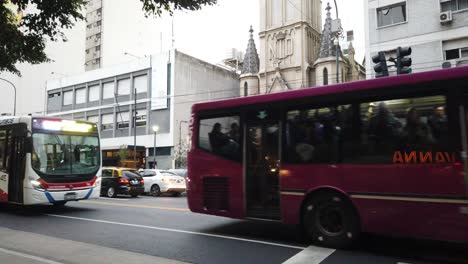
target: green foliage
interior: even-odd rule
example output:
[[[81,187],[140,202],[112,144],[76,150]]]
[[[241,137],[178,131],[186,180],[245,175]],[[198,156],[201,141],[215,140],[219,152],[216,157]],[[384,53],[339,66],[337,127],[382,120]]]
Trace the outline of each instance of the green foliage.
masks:
[[[37,64],[50,61],[44,51],[46,40],[49,39],[53,41],[67,40],[62,30],[73,27],[77,21],[85,19],[84,13],[87,0],[0,0],[0,72],[6,71],[21,75],[15,65],[17,63],[27,62],[33,64]],[[143,4],[143,12],[147,15],[159,16],[165,11],[172,15],[174,10],[199,10],[203,6],[216,4],[217,0],[140,0]],[[15,11],[10,9],[7,2],[15,5],[18,11],[24,10],[28,11],[19,22],[17,21]]]
[[[119,151],[120,162],[121,161],[125,161],[127,158],[129,154],[129,153],[128,149],[126,145],[121,145]]]
[[[208,5],[213,5],[217,3],[217,0],[139,0],[143,2],[143,9],[147,15],[151,14],[156,16],[160,16],[164,11],[168,11],[171,16],[175,10],[188,10],[193,11],[200,10],[203,6]]]

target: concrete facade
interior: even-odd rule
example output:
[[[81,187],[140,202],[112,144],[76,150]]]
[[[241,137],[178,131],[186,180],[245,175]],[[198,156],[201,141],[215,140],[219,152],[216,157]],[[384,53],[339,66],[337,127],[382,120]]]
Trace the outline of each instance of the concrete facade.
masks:
[[[158,124],[159,128],[156,139],[157,149],[157,160],[159,168],[172,168],[174,163],[174,154],[180,143],[186,143],[190,118],[191,107],[194,103],[239,96],[238,81],[238,75],[182,53],[175,50],[172,50],[121,65],[99,69],[68,77],[47,82],[47,115],[52,116],[85,120],[98,123],[101,129],[101,145],[103,149],[117,149],[122,145],[134,145],[134,131],[131,122],[135,108],[137,113],[136,145],[146,147],[146,157],[151,153],[154,146],[154,134],[151,127]],[[146,160],[153,160],[153,156]]]
[[[371,57],[379,51],[391,50],[401,46],[410,46],[412,50],[412,66],[413,72],[427,71],[442,68],[442,64],[446,62],[445,67],[454,67],[466,64],[468,59],[468,7],[461,0],[444,1],[434,0],[430,1],[424,0],[366,0],[365,5],[366,49],[366,62],[367,78],[374,78],[375,74]],[[379,19],[379,10],[387,11],[396,6],[402,6],[406,16],[403,21],[399,20],[395,23],[386,23]],[[454,52],[459,49],[459,59],[447,55],[447,51]],[[443,12],[452,19],[440,19]],[[394,71],[393,66],[389,71]]]
[[[102,17],[103,19],[102,10],[102,0],[90,0],[86,6],[86,30],[85,65],[85,71],[96,69],[101,67],[101,51],[102,29]]]

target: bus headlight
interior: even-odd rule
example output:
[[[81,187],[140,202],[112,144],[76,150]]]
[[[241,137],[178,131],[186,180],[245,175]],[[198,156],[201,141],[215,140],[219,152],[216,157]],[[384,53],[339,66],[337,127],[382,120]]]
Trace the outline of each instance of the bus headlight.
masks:
[[[46,190],[39,181],[35,180],[30,180],[32,187],[36,190],[42,191],[46,191]]]
[[[101,185],[101,179],[102,181],[101,177],[97,177],[97,178],[94,183],[92,187],[93,187],[93,188]]]

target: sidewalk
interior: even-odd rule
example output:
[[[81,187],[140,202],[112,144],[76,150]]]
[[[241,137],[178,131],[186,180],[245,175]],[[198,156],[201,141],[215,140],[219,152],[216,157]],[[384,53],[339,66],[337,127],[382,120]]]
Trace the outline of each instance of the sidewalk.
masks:
[[[173,264],[183,264],[183,262],[132,252],[99,246],[97,245],[74,241],[14,230],[5,228],[0,228],[0,263],[17,264],[77,264],[81,263],[92,264],[131,263],[150,263]]]

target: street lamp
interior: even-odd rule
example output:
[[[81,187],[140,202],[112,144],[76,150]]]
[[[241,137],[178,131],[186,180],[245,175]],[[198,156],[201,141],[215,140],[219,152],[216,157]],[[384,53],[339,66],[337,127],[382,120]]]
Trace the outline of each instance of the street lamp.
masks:
[[[15,85],[11,82],[5,79],[1,78],[0,79],[1,80],[2,80],[8,83],[13,87],[14,91],[14,103],[13,116],[17,115],[16,114],[16,89]]]
[[[157,133],[159,129],[159,126],[158,125],[154,125],[152,128],[152,129],[154,133],[154,147],[153,158],[154,156],[153,160],[155,165],[154,167],[156,168],[156,139]]]

